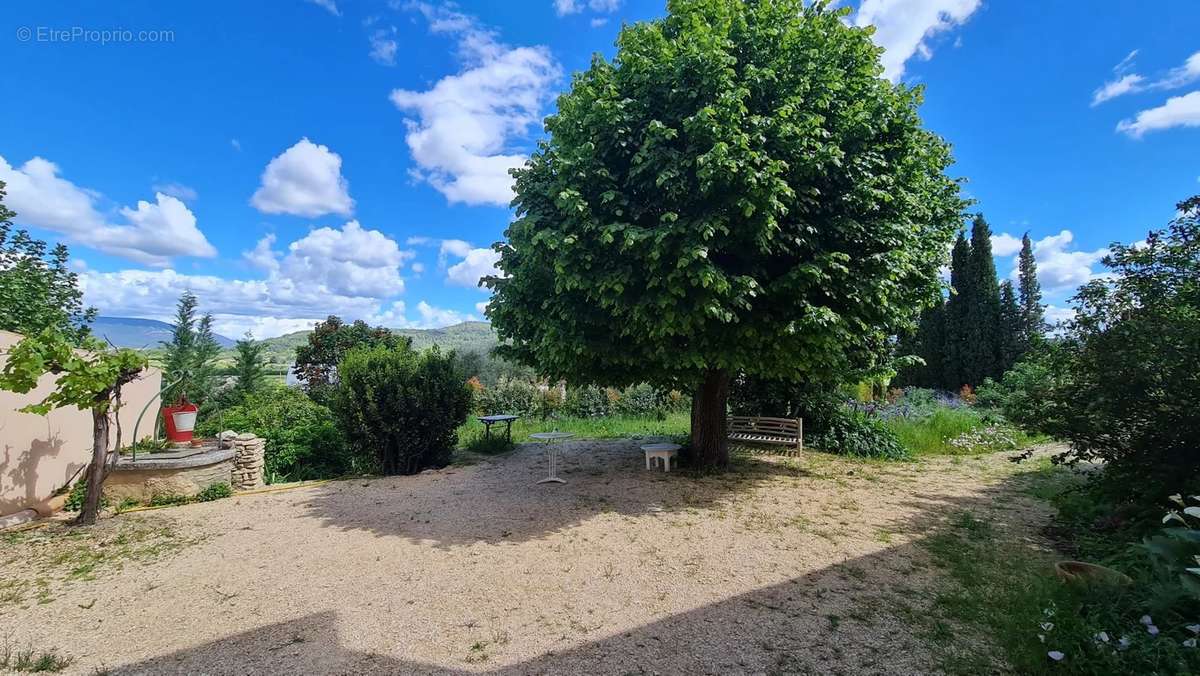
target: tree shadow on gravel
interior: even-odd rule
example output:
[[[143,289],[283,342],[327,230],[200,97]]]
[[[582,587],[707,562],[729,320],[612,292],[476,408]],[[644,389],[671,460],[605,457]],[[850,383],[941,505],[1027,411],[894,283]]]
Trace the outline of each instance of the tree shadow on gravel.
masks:
[[[484,626],[465,632],[454,653],[436,661],[407,660],[346,646],[368,644],[391,646],[388,653],[406,654],[405,641],[415,641],[404,632],[414,621],[436,629],[442,617],[421,617],[421,605],[361,628],[349,626],[332,610],[231,635],[203,645],[112,670],[118,674],[207,673],[576,674],[925,674],[939,671],[947,658],[990,674],[1005,671],[995,652],[973,630],[944,625],[935,600],[941,585],[926,549],[931,538],[959,537],[954,522],[967,512],[1002,529],[1011,517],[1015,526],[1019,510],[1047,511],[1023,493],[1023,478],[1009,478],[994,486],[967,496],[927,492],[912,497],[907,506],[917,510],[885,524],[892,532],[918,535],[915,539],[841,561],[806,574],[636,626],[603,626],[572,631],[544,630],[562,646],[531,658],[517,658],[524,637],[518,627]],[[1011,535],[1035,550],[1040,544],[1015,532]],[[468,540],[476,532],[464,529],[452,534]],[[626,508],[641,508],[636,498]]]
[[[719,508],[777,477],[809,477],[804,458],[788,459],[736,454],[731,472],[707,475],[689,471],[646,471],[638,441],[586,441],[563,443],[558,473],[567,484],[536,484],[548,475],[544,446],[532,443],[519,445],[514,452],[465,466],[452,466],[411,477],[388,477],[368,480],[335,482],[321,488],[305,506],[328,527],[371,531],[381,536],[398,536],[442,547],[475,543],[519,542],[539,539],[605,512],[631,516],[687,510]]]

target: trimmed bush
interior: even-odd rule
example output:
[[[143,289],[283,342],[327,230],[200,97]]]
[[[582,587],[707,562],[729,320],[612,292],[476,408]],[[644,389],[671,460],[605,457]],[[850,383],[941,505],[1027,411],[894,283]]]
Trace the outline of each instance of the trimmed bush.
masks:
[[[445,355],[435,347],[420,353],[406,348],[364,347],[349,351],[338,367],[340,382],[334,398],[334,408],[340,427],[351,445],[362,453],[374,455],[376,469],[385,474],[412,474],[429,467],[440,467],[448,464],[457,441],[457,427],[468,417],[471,401],[471,392],[451,353]]]

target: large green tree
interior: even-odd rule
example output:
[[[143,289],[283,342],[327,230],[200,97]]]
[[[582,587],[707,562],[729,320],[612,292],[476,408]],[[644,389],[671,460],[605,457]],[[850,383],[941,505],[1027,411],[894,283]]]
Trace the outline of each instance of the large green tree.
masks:
[[[411,338],[396,335],[384,327],[371,327],[362,320],[357,320],[350,324],[344,323],[339,317],[330,315],[326,320],[315,325],[306,344],[296,348],[295,374],[305,390],[314,400],[325,404],[329,404],[333,387],[338,381],[337,374],[338,364],[351,349],[362,346],[373,347],[378,346],[394,349],[411,348]]]
[[[665,18],[624,27],[612,62],[596,56],[587,70],[577,74],[546,123],[547,138],[515,174],[515,219],[497,248],[501,273],[484,281],[496,293],[488,313],[510,356],[569,382],[623,385],[646,381],[694,391],[690,450],[703,466],[728,463],[725,420],[730,378],[737,373],[807,381],[860,366],[940,295],[937,271],[963,210],[958,184],[944,173],[953,160],[947,143],[923,127],[918,112],[922,90],[886,81],[871,29],[846,25],[845,11],[799,0],[671,0]]]
[[[991,243],[992,231],[981,213],[973,218],[970,241],[970,255],[967,267],[966,283],[969,289],[966,295],[969,300],[965,311],[964,332],[965,352],[963,364],[965,382],[976,386],[986,378],[1000,376],[1003,370],[1000,364],[1000,292]]]
[[[954,390],[969,382],[969,376],[965,368],[966,361],[969,357],[970,349],[967,325],[969,308],[974,301],[969,271],[971,256],[970,246],[961,231],[956,239],[951,253],[950,272],[950,296],[946,301],[942,336],[944,353],[940,378],[941,387]],[[936,346],[929,346],[931,350],[940,349]]]
[[[68,248],[60,243],[49,249],[46,243],[30,236],[27,231],[12,228],[16,213],[4,205],[5,183],[0,180],[0,329],[34,336],[49,327],[76,344],[82,343],[89,334],[89,325],[96,315],[96,308],[84,307],[76,273],[70,270]]]
[[[198,317],[198,299],[191,291],[185,291],[178,300],[171,340],[163,342],[163,389],[162,400],[169,405],[184,397],[195,403],[204,403],[216,390],[215,360],[220,350],[212,329],[212,317],[209,313]]]
[[[1026,232],[1022,239],[1022,246],[1018,260],[1018,285],[1021,329],[1020,336],[1021,351],[1027,350],[1043,337],[1045,330],[1044,307],[1041,302],[1042,294],[1031,240]]]

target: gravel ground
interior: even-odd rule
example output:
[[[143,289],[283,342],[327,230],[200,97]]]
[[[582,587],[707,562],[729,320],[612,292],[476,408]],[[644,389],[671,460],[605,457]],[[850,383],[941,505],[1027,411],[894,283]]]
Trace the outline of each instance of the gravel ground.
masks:
[[[540,447],[526,445],[511,454],[414,476],[357,480],[114,517],[80,535],[57,525],[0,540],[0,628],[10,646],[53,650],[72,659],[69,673],[421,673],[736,674],[740,673],[921,674],[936,672],[936,661],[918,631],[938,580],[918,542],[958,509],[985,512],[1003,527],[1030,529],[1047,516],[1044,507],[1017,492],[1012,466],[1003,455],[884,464],[849,461],[810,452],[798,458],[742,457],[733,473],[711,477],[646,471],[635,441],[580,441],[563,444],[566,485],[534,485],[547,469]]]

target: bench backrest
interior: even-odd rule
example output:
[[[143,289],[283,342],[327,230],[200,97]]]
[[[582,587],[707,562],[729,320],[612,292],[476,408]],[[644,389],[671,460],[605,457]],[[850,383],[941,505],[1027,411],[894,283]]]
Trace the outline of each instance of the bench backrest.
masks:
[[[727,429],[728,433],[751,433],[772,436],[770,435],[792,438],[798,437],[801,429],[800,419],[765,417],[737,416],[729,416]]]

